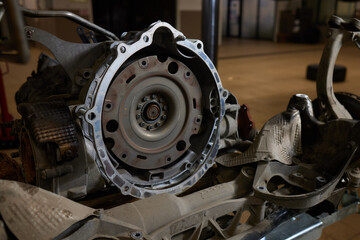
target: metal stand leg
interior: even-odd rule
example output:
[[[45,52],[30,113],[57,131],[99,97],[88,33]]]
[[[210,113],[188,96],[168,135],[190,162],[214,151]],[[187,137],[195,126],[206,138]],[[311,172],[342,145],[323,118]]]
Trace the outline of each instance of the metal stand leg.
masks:
[[[210,58],[216,67],[217,65],[218,38],[219,8],[219,0],[203,0],[202,3],[202,40],[204,44],[204,50],[206,54],[210,57]]]

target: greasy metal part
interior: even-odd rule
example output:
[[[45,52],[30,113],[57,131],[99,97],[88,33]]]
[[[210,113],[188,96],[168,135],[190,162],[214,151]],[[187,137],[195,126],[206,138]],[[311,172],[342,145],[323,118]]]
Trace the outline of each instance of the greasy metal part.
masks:
[[[0,179],[8,180],[12,180],[22,182],[24,182],[24,178],[22,174],[20,166],[18,165],[14,159],[10,158],[7,154],[3,153],[0,153]]]
[[[219,27],[218,29],[219,21],[219,0],[202,0],[202,25],[201,32],[202,40],[204,44],[204,50],[214,64],[217,67],[218,43],[218,35]]]
[[[20,152],[21,160],[26,182],[33,184],[50,191],[72,199],[77,199],[85,196],[90,193],[98,191],[104,188],[105,183],[96,165],[93,161],[94,150],[91,150],[91,146],[79,136],[79,132],[75,131],[75,137],[78,142],[77,155],[70,158],[61,159],[60,150],[54,143],[40,143],[35,139],[34,134],[30,134],[24,125],[19,134],[20,142]],[[65,155],[66,158],[66,150]]]
[[[239,135],[242,140],[253,140],[255,137],[257,133],[256,131],[255,124],[250,114],[250,112],[249,108],[246,104],[242,104],[239,111],[238,122],[238,127]]]
[[[24,24],[19,5],[18,1],[8,0],[4,0],[1,2],[0,11],[2,16],[0,17],[1,25],[1,29],[0,33],[1,37],[0,44],[0,60],[5,61],[11,61],[21,63],[26,63],[30,56],[28,44],[26,40],[25,33],[23,32]],[[5,33],[6,37],[1,35]]]
[[[39,102],[30,104],[24,103],[19,105],[18,109],[25,121],[26,126],[33,136],[37,143],[43,144],[50,143],[55,143],[60,151],[60,158],[56,161],[71,160],[78,156],[79,140],[78,142],[76,129],[69,110],[67,106],[64,102]]]
[[[17,105],[24,103],[44,101],[50,101],[48,100],[54,101],[56,99],[60,101],[64,101],[64,99],[70,96],[72,85],[71,81],[62,67],[57,61],[42,53],[41,53],[38,59],[37,72],[33,71],[26,81],[16,93],[15,100]]]
[[[330,121],[328,120],[343,118],[348,119],[352,119],[350,114],[348,112],[335,97],[333,89],[333,75],[335,63],[342,44],[344,34],[348,34],[348,30],[340,28],[340,25],[339,28],[330,28],[328,34],[328,42],[325,48],[320,62],[319,69],[317,76],[316,84],[317,94],[319,100],[319,104],[321,112],[319,119],[323,121]],[[333,22],[337,22],[341,25],[344,21],[338,17],[332,15],[332,19],[330,19],[330,27],[334,26]]]
[[[23,171],[24,173],[26,183],[32,184],[36,184],[36,168],[34,160],[34,154],[32,148],[30,139],[28,134],[26,130],[22,129],[19,137],[20,139],[20,146],[19,151],[21,159]]]
[[[61,17],[69,19],[69,20],[79,24],[91,30],[103,35],[109,39],[110,40],[119,40],[119,38],[113,33],[87,20],[71,12],[67,11],[58,11],[50,10],[52,11],[44,10],[36,10],[24,8],[20,8],[24,16],[28,17],[37,18],[44,18]]]

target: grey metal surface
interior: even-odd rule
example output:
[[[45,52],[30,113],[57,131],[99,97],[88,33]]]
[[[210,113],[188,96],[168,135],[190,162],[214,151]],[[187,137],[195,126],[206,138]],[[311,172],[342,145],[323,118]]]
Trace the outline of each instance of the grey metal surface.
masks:
[[[21,63],[26,63],[30,56],[28,43],[26,39],[25,33],[23,31],[24,24],[19,5],[17,1],[9,0],[3,0],[0,4],[0,14],[1,34],[5,34],[5,36],[1,36],[0,45],[0,60],[5,61],[11,61]]]
[[[61,17],[66,18],[87,28],[90,30],[94,31],[101,34],[105,36],[110,40],[119,40],[119,38],[113,33],[89,21],[71,12],[67,11],[58,11],[50,10],[52,11],[44,10],[36,10],[24,8],[21,8],[22,13],[27,17],[37,18],[52,17]]]
[[[203,44],[199,41],[187,41],[182,34],[166,23],[158,22],[151,25],[149,29],[138,33],[128,40],[129,44],[125,42],[119,42],[114,48],[117,52],[117,57],[111,64],[99,69],[87,92],[85,105],[79,106],[75,110],[83,121],[84,135],[92,141],[97,152],[95,160],[107,180],[120,189],[123,194],[142,198],[161,193],[180,193],[196,183],[214,163],[214,159],[219,147],[219,133],[220,123],[225,113],[225,100],[223,96],[224,91],[217,72],[214,66],[203,50]],[[175,167],[177,171],[166,171],[166,168],[149,170],[137,175],[135,171],[113,161],[107,152],[103,132],[101,128],[104,109],[106,102],[106,95],[118,71],[124,71],[123,68],[133,56],[153,47],[162,49],[159,54],[161,55],[175,54],[194,74],[201,87],[202,95],[202,111],[207,113],[207,128],[199,134],[193,135],[191,144],[187,151],[177,159]],[[131,109],[124,108],[124,116],[129,118]],[[197,118],[187,118],[185,126],[192,123]],[[151,81],[151,77],[142,79],[143,82]],[[200,64],[201,68],[191,67],[196,63]],[[153,179],[147,179],[152,175],[157,176]],[[174,166],[168,163],[167,168]],[[155,150],[147,149],[150,153]],[[197,132],[198,128],[191,130]],[[130,97],[128,101],[134,101]]]
[[[351,115],[348,112],[343,106],[336,98],[334,94],[333,85],[333,74],[336,60],[338,55],[341,48],[344,35],[349,33],[349,31],[344,29],[340,29],[341,25],[344,21],[334,15],[330,21],[339,21],[339,28],[330,28],[328,32],[328,41],[323,53],[320,63],[319,68],[317,75],[316,86],[319,103],[321,114],[319,119],[323,121],[327,121],[333,119],[345,118],[346,119],[352,119]]]
[[[243,115],[246,122],[242,130],[239,124],[242,109],[232,94],[223,88],[214,65],[206,54],[201,41],[187,39],[167,23],[157,22],[144,31],[126,33],[121,40],[98,44],[74,44],[65,42],[43,31],[30,27],[26,28],[27,38],[45,44],[54,54],[58,61],[42,56],[37,73],[31,76],[37,80],[62,65],[69,77],[59,73],[60,82],[70,82],[63,93],[50,89],[17,96],[18,103],[44,101],[49,103],[49,99],[64,99],[67,119],[71,123],[71,138],[77,141],[75,154],[64,158],[66,151],[50,142],[53,136],[49,132],[44,143],[36,138],[38,128],[50,125],[54,118],[41,116],[41,126],[33,127],[28,123],[16,125],[22,141],[21,149],[24,163],[36,163],[31,173],[36,173],[36,184],[68,198],[79,198],[107,188],[106,184],[117,187],[123,193],[116,196],[122,199],[121,205],[105,210],[87,207],[33,186],[15,182],[0,180],[0,238],[8,238],[10,229],[18,239],[173,239],[314,239],[320,236],[322,228],[358,210],[358,198],[346,195],[346,190],[353,191],[359,187],[358,150],[360,143],[360,122],[349,118],[332,100],[331,70],[340,46],[342,33],[350,33],[357,45],[360,22],[356,20],[346,22],[339,18],[332,18],[331,26],[334,37],[324,52],[319,83],[326,94],[318,97],[323,106],[319,121],[314,114],[311,100],[306,95],[298,94],[291,97],[287,110],[268,121],[254,142],[250,134],[252,123],[246,111]],[[61,135],[68,127],[61,125],[52,134]],[[45,84],[56,85],[56,80],[47,82],[45,76]],[[27,92],[28,84],[19,94]],[[215,161],[219,148],[221,156]]]
[[[22,183],[11,181],[0,180],[0,213],[7,226],[18,239],[35,239],[39,240],[46,239],[52,239],[77,222],[86,218],[92,215],[94,210],[85,206],[76,203],[70,200],[36,187]]]

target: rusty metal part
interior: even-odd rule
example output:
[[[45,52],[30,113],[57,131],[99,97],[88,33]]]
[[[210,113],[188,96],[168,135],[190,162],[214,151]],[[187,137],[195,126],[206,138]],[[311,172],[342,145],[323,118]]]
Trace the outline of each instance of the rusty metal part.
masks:
[[[21,169],[19,165],[15,160],[11,158],[5,153],[0,153],[0,179],[9,180],[19,181],[20,182],[24,182],[24,178],[22,174]]]
[[[244,140],[253,140],[255,136],[254,131],[256,132],[255,128],[255,124],[251,116],[250,111],[248,105],[244,104],[242,105],[241,106],[239,111],[238,122],[238,129],[240,138]]]
[[[77,156],[78,152],[79,144],[77,137],[77,133],[68,106],[62,102],[39,102],[30,104],[26,103],[19,105],[19,111],[25,120],[28,129],[38,144],[39,143],[43,144],[48,143],[54,143],[58,146],[60,153],[60,159],[57,161],[66,160],[70,160]]]
[[[27,132],[24,128],[21,132],[20,137],[20,153],[22,165],[25,177],[26,183],[32,184],[36,184],[36,168],[34,159],[34,155],[29,137]]]

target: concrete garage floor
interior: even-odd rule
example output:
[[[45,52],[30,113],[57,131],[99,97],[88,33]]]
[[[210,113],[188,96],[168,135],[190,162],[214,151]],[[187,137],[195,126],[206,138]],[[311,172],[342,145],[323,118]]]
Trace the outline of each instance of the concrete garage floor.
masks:
[[[260,129],[269,118],[285,110],[291,95],[298,93],[308,94],[311,99],[316,98],[315,82],[304,79],[307,64],[319,63],[322,51],[324,45],[278,44],[272,42],[232,39],[225,39],[219,50],[218,70],[224,87],[232,92],[237,98],[240,104],[244,103],[248,105],[257,128]],[[334,87],[335,91],[346,91],[360,95],[360,51],[352,44],[346,44],[342,50],[337,63],[347,67],[347,77],[345,83],[336,83]],[[16,91],[36,67],[37,58],[41,50],[33,48],[30,62],[26,65],[9,64],[10,72],[4,76],[6,92],[10,113],[15,117],[19,117],[14,100],[14,96]],[[360,239],[360,215],[353,215],[328,227],[323,231],[322,240],[350,240]],[[5,64],[1,63],[1,69],[5,71]]]

